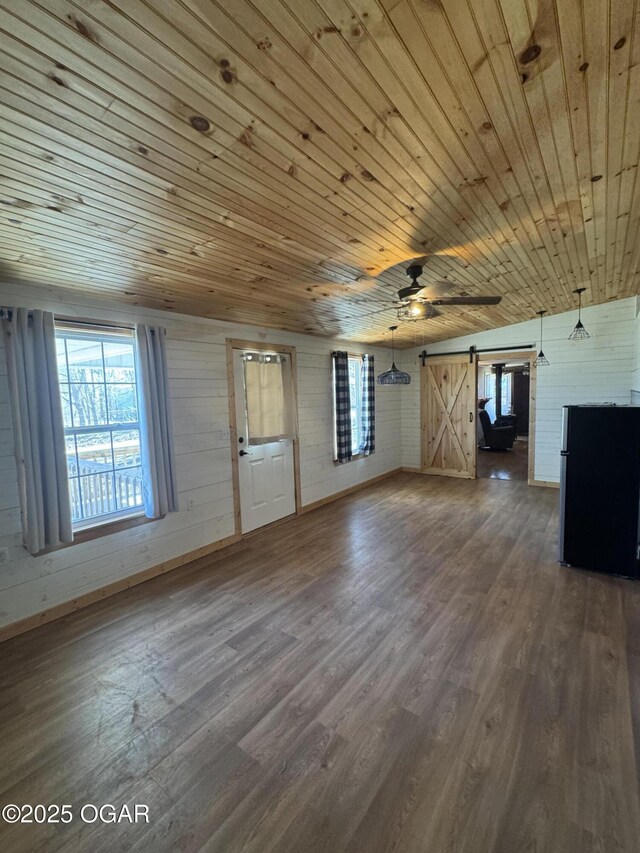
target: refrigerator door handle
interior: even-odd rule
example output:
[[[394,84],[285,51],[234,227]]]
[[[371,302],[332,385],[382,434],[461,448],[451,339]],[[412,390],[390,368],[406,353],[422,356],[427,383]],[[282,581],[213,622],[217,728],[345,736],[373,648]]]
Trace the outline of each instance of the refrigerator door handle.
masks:
[[[568,441],[568,429],[569,409],[563,406],[562,423],[562,434],[560,474],[559,517],[558,544],[558,562],[565,563],[565,508],[567,485],[567,471],[569,451],[567,447]]]

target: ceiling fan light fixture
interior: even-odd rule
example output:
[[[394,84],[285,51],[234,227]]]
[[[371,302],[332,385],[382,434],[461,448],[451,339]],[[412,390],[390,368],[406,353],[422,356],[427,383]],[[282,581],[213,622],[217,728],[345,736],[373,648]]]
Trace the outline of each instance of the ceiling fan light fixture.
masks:
[[[590,338],[591,336],[585,328],[581,320],[581,295],[587,288],[580,288],[572,291],[578,295],[579,308],[578,309],[578,320],[568,339],[575,342],[586,340]]]
[[[388,328],[392,334],[392,365],[390,369],[378,375],[377,379],[377,383],[381,385],[407,385],[411,383],[411,375],[398,369],[395,364],[394,333],[398,326],[392,326]]]
[[[412,298],[400,306],[397,311],[397,317],[399,321],[409,322],[432,318],[437,313],[432,305],[426,300],[418,298]]]

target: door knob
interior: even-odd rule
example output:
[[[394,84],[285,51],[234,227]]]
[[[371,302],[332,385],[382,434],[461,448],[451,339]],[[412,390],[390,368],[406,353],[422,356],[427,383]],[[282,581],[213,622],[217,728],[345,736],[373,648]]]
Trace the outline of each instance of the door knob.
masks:
[[[242,448],[239,452],[240,457],[241,456],[252,455],[252,454],[248,452],[243,449]]]

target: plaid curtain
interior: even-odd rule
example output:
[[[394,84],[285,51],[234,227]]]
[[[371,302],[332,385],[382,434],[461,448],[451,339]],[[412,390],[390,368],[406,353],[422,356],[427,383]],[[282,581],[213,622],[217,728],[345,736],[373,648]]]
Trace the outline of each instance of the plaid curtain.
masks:
[[[365,354],[362,357],[361,380],[361,444],[359,450],[363,455],[367,456],[375,453],[375,389],[374,356]]]
[[[351,421],[351,406],[349,384],[348,352],[342,351],[333,352],[335,411],[335,418],[337,461],[341,463],[347,462],[352,459]]]

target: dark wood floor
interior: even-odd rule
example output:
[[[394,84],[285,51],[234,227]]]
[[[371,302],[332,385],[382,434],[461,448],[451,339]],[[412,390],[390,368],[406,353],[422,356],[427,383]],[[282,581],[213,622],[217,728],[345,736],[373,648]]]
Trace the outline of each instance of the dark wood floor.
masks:
[[[403,474],[300,518],[258,534],[225,551],[7,643],[2,649],[0,790],[2,803],[149,804],[150,825],[127,825],[2,826],[2,851],[165,851],[407,853],[610,853],[639,851],[640,811],[633,725],[640,707],[640,588],[629,582],[562,568],[555,561],[557,492],[499,480],[468,481]]]
[[[510,450],[486,450],[479,448],[477,454],[477,477],[482,478],[490,478],[506,480],[528,481],[528,442],[526,438],[518,438]]]

